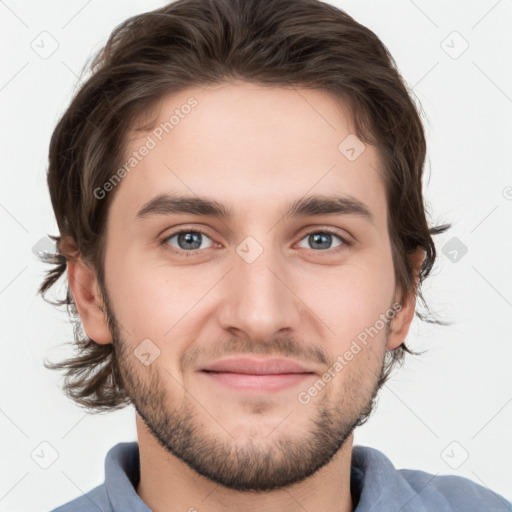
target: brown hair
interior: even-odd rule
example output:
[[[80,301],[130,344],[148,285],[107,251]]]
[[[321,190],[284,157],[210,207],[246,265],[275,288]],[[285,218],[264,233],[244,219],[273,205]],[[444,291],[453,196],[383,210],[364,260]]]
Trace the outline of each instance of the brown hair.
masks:
[[[377,146],[386,170],[385,182],[388,205],[388,222],[397,287],[404,292],[414,291],[426,308],[420,286],[432,269],[436,256],[432,235],[445,231],[450,225],[428,227],[422,193],[422,177],[426,148],[423,126],[418,112],[389,52],[374,33],[334,6],[315,0],[178,0],[160,9],[130,18],[115,29],[90,66],[92,74],[82,85],[56,127],[51,139],[49,154],[48,185],[60,235],[51,238],[56,242],[57,252],[45,258],[52,266],[39,290],[43,296],[66,271],[68,259],[75,257],[64,250],[63,239],[73,240],[82,259],[94,267],[100,284],[104,283],[104,258],[106,218],[115,190],[99,201],[92,191],[104,185],[121,163],[128,134],[137,120],[165,95],[192,87],[238,80],[268,85],[301,87],[326,91],[345,101],[351,111],[357,136],[367,143]],[[79,404],[98,410],[113,409],[130,403],[119,378],[114,344],[101,345],[88,338],[80,327],[75,303],[68,287],[65,299],[53,303],[66,306],[75,325],[76,357],[47,367],[66,369],[65,391]],[[412,265],[409,256],[419,246],[427,253],[419,274],[419,287],[415,287]],[[414,353],[404,344],[389,353],[383,379],[387,379],[394,363],[402,362],[405,352]],[[423,320],[439,323],[427,309],[427,315],[416,313]]]

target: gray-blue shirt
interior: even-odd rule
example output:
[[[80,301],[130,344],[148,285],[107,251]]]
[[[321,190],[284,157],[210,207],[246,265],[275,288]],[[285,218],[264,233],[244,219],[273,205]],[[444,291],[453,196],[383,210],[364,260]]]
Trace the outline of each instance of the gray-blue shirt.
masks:
[[[463,477],[447,475],[433,475],[419,470],[395,469],[392,463],[383,453],[370,447],[354,446],[352,456],[351,479],[351,491],[355,506],[354,512],[499,512],[512,511],[512,504],[494,492]],[[150,512],[149,508],[135,492],[140,476],[138,443],[118,443],[108,452],[105,462],[105,482],[84,495],[54,510],[54,512]]]

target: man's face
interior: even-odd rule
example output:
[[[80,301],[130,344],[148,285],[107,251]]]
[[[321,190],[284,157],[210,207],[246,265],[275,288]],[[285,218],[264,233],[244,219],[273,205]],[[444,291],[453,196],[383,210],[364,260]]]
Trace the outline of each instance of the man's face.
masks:
[[[387,208],[381,166],[376,149],[368,144],[360,155],[352,137],[339,147],[354,130],[345,107],[325,92],[266,87],[239,83],[200,89],[190,89],[164,99],[156,127],[165,121],[193,95],[198,104],[159,140],[151,130],[131,135],[126,160],[151,138],[157,142],[119,184],[109,212],[105,264],[105,284],[111,318],[117,322],[113,335],[126,387],[146,425],[169,451],[201,474],[230,488],[268,490],[301,481],[329,462],[358,423],[368,417],[381,373],[387,340],[387,329],[382,327],[382,318],[397,298],[387,222]],[[259,360],[278,357],[299,362],[309,374],[252,377],[203,371],[214,363],[239,356]],[[230,211],[233,216],[155,211],[138,216],[139,210],[160,194],[210,200]],[[353,205],[344,211],[284,215],[292,203],[312,197],[351,199]],[[366,329],[373,329],[365,342],[358,336]],[[331,378],[318,381],[330,371]]]

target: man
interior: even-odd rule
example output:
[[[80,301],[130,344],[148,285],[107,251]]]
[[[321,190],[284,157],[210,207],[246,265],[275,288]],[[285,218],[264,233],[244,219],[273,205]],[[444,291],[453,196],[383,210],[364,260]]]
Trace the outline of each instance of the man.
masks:
[[[64,301],[80,319],[86,335],[76,334],[78,356],[52,366],[67,371],[66,391],[75,401],[91,409],[104,410],[134,404],[139,442],[117,445],[107,454],[105,483],[58,511],[283,510],[378,511],[509,511],[504,498],[464,478],[397,470],[380,451],[353,445],[353,430],[368,419],[376,396],[395,363],[401,361],[422,281],[428,276],[437,255],[432,237],[449,226],[428,227],[421,192],[426,140],[418,113],[386,49],[373,33],[336,8],[313,0],[180,0],[162,9],[135,17],[117,28],[93,64],[93,74],[82,86],[56,128],[51,141],[48,183],[60,233],[54,267],[41,287],[43,294],[67,271],[69,290]]]

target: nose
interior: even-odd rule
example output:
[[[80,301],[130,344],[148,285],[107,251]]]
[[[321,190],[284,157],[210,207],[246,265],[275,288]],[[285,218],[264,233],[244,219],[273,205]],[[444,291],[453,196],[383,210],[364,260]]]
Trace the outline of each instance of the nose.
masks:
[[[221,327],[234,335],[248,338],[255,342],[263,342],[278,336],[289,335],[298,331],[303,305],[293,289],[293,280],[289,267],[269,249],[265,249],[252,263],[235,253],[234,267],[223,281],[222,302],[218,311]]]

